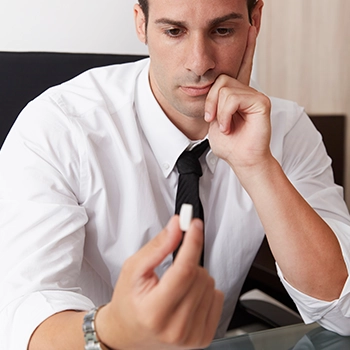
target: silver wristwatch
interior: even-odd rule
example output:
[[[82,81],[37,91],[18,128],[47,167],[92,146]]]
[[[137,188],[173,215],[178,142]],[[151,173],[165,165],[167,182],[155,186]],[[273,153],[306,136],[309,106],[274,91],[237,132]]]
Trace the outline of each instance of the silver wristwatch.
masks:
[[[109,348],[107,347],[99,341],[96,333],[95,326],[95,317],[100,307],[96,308],[94,308],[87,313],[84,317],[83,328],[85,343],[85,350],[109,350]]]

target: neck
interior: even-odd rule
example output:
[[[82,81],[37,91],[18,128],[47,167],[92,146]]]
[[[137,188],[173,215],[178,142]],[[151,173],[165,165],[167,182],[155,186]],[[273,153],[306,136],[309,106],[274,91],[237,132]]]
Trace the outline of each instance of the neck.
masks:
[[[180,112],[172,106],[166,101],[162,101],[162,98],[157,98],[158,102],[162,108],[164,112],[170,121],[187,137],[191,140],[199,140],[204,138],[208,133],[209,128],[209,124],[204,120],[204,111],[203,116],[199,115],[195,116],[189,116]]]

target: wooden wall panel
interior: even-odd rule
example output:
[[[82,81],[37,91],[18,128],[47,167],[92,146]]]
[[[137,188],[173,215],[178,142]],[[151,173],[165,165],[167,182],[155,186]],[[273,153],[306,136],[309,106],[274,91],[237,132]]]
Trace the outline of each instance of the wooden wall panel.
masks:
[[[259,38],[256,59],[256,74],[259,83],[265,92],[275,96],[293,100],[304,106],[309,114],[342,114],[347,116],[346,156],[345,173],[346,200],[350,205],[350,124],[348,120],[350,116],[350,26],[349,22],[350,10],[350,0],[265,0],[262,29]]]

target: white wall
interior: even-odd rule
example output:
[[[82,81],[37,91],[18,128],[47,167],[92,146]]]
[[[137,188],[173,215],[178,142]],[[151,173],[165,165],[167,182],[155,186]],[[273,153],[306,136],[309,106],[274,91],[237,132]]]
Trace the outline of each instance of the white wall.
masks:
[[[114,53],[147,54],[147,47],[139,42],[135,33],[133,18],[133,6],[136,0],[16,0],[0,0],[0,51],[52,51],[67,52]]]

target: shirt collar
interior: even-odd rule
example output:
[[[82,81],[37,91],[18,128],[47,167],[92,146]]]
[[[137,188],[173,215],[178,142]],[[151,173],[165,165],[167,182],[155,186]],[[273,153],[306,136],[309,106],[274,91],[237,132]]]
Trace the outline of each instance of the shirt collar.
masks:
[[[136,82],[135,99],[135,106],[137,115],[143,131],[155,157],[165,177],[168,177],[174,168],[177,160],[182,152],[193,144],[167,117],[156,100],[151,90],[148,73],[149,71],[149,61],[138,77]],[[209,169],[214,172],[218,159],[211,150],[207,154],[206,159]]]

